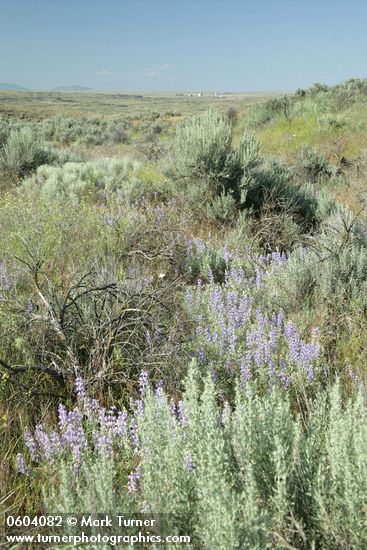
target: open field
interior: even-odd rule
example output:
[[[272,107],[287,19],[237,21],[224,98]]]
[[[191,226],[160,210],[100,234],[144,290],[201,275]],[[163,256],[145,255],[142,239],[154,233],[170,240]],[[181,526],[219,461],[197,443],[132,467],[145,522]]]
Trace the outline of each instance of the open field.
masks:
[[[139,114],[140,115],[152,112],[175,112],[183,115],[192,114],[206,109],[210,106],[214,106],[223,112],[230,104],[242,111],[271,95],[262,93],[224,94],[220,97],[216,97],[213,93],[204,93],[202,97],[189,92],[175,93],[120,93],[84,92],[80,93],[66,92],[26,92],[0,91],[0,113],[2,114],[24,118],[43,118],[58,115],[78,116],[83,115],[88,117],[101,116],[110,119],[127,115]]]
[[[163,94],[0,92],[0,511],[16,516],[58,513],[120,513],[160,518],[158,535],[191,536],[192,548],[200,550],[270,549],[364,549],[367,545],[367,366],[367,81],[354,79],[330,88],[319,84],[291,94],[224,94],[220,97]],[[157,548],[150,541],[142,548]]]

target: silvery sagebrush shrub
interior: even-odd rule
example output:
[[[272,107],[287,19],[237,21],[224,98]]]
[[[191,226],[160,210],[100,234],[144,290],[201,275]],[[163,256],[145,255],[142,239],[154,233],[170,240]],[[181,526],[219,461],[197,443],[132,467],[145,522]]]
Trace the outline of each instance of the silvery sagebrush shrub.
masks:
[[[237,165],[241,167],[241,171],[237,169],[237,175],[238,181],[235,180],[232,191],[238,201],[243,207],[246,203],[248,191],[257,187],[257,179],[254,175],[254,172],[262,160],[260,153],[260,143],[253,132],[245,131],[238,148],[235,152],[234,158]]]
[[[252,132],[245,132],[237,148],[232,145],[232,126],[228,120],[219,113],[211,109],[190,119],[177,129],[174,147],[175,156],[173,174],[174,178],[179,182],[186,182],[185,193],[187,187],[198,186],[202,192],[208,193],[211,200],[216,197],[223,203],[225,195],[233,196],[237,204],[244,204],[247,188],[252,180],[252,172],[260,161],[260,144]]]
[[[246,207],[251,207],[257,212],[261,206],[264,200],[264,196],[271,192],[279,197],[288,187],[288,184],[291,178],[291,173],[288,167],[278,160],[272,157],[268,157],[260,159],[258,155],[258,142],[254,141],[251,134],[247,134],[252,145],[250,151],[251,159],[251,149],[255,152],[255,163],[246,164],[240,185],[242,193],[242,199]]]
[[[334,294],[349,300],[361,293],[366,286],[367,276],[367,225],[344,206],[338,206],[332,214],[326,218],[320,227],[320,233],[315,236],[313,248],[322,268],[323,274],[319,281],[321,295],[326,301]]]
[[[267,188],[279,188],[289,181],[290,175],[283,166],[271,159],[264,161],[260,153],[260,143],[252,132],[246,131],[236,149],[232,144],[232,128],[228,121],[212,109],[185,122],[177,131],[175,141],[175,167],[173,171],[174,176],[177,181],[187,181],[192,186],[198,185],[202,191],[209,194],[211,201],[218,197],[212,207],[213,212],[223,207],[226,199],[225,209],[232,215],[233,208],[228,206],[228,202],[241,207],[257,207],[262,203],[263,190]]]
[[[236,215],[236,202],[234,198],[231,194],[226,194],[223,192],[212,199],[206,206],[206,212],[209,219],[217,223],[225,225],[228,224],[233,223]]]
[[[38,168],[40,165],[47,164],[55,160],[56,155],[40,141],[36,133],[26,126],[18,130],[12,130],[9,135],[0,153],[0,173],[14,181],[20,179]]]
[[[272,305],[284,310],[288,315],[300,308],[304,308],[305,312],[314,304],[315,292],[319,277],[319,270],[317,258],[309,251],[305,247],[300,246],[287,255],[287,260],[283,265],[275,266],[271,271],[264,274],[264,289],[263,296],[264,302],[269,308]]]
[[[312,148],[303,148],[299,154],[299,162],[298,166],[304,175],[305,178],[313,182],[317,181],[321,178],[327,178],[331,176],[336,173],[336,168],[330,164],[324,156],[316,150]]]
[[[139,169],[141,164],[128,158],[122,158],[118,159],[107,159],[85,162],[67,162],[61,166],[41,166],[34,175],[23,182],[24,188],[37,188],[46,196],[53,198],[71,197],[76,201],[86,198],[93,199],[98,198],[102,198],[107,194],[117,190],[127,188],[134,184],[134,178]]]
[[[328,130],[333,130],[331,131],[339,130],[346,127],[347,125],[347,121],[343,115],[339,115],[333,116],[329,114],[320,117],[320,129],[323,130],[326,128]]]
[[[8,121],[8,120],[3,117],[0,117],[0,146],[1,148],[6,141],[10,132],[10,125]]]
[[[132,475],[131,489],[136,493],[139,482],[144,496],[144,510],[149,514],[162,514],[161,522],[172,532],[179,532],[184,533],[185,528],[193,529],[193,523],[196,518],[192,516],[193,480],[190,474],[190,454],[181,424],[185,421],[182,402],[178,406],[179,417],[171,412],[176,410],[176,406],[163,391],[160,382],[153,391],[147,390],[144,405],[139,412],[137,430],[139,437],[139,454],[141,458],[139,468]],[[144,479],[141,478],[141,473],[144,469]],[[167,438],[169,433],[172,437]],[[152,445],[153,440],[156,444]]]
[[[267,537],[265,530],[264,513],[257,504],[257,492],[251,467],[248,469],[246,479],[239,482],[236,462],[233,454],[230,433],[230,408],[224,403],[222,410],[218,407],[214,382],[211,376],[207,377],[199,399],[199,389],[191,372],[187,387],[187,395],[183,402],[181,416],[187,425],[188,439],[191,444],[190,461],[187,466],[195,476],[198,522],[196,527],[198,538],[205,548],[210,547],[221,549],[224,540],[227,548],[246,547],[261,548]]]
[[[106,137],[109,143],[116,144],[125,144],[129,142],[130,140],[129,136],[123,126],[116,126],[112,128],[111,128],[106,135]]]
[[[277,304],[288,312],[299,309],[300,305],[306,309],[317,305],[338,303],[347,315],[349,310],[345,304],[350,304],[358,298],[362,304],[367,278],[367,249],[366,226],[364,222],[350,212],[347,208],[334,205],[327,193],[320,203],[318,231],[305,240],[306,246],[301,246],[288,253],[286,262],[266,274],[265,286],[270,302]]]
[[[324,188],[319,189],[315,189],[314,185],[308,182],[303,184],[302,189],[306,197],[309,197],[310,202],[312,202],[313,206],[313,215],[317,224],[319,224],[332,215],[337,208],[335,199],[329,190]]]
[[[362,103],[366,101],[366,79],[350,79],[334,86],[327,86],[323,84],[317,83],[306,90],[298,90],[292,105],[292,114],[302,116],[309,114],[317,114],[321,113],[330,116],[330,113],[336,113],[336,115],[356,103]]]
[[[351,401],[343,408],[341,398],[340,389],[337,384],[331,391],[329,406],[326,411],[326,426],[324,440],[314,481],[313,493],[315,517],[315,538],[319,537],[323,540],[328,540],[331,547],[350,548],[361,548],[367,544],[367,532],[366,528],[367,516],[367,456],[366,452],[367,430],[367,420],[365,400],[361,389],[355,400]]]
[[[197,182],[201,180],[209,182],[216,192],[220,192],[223,185],[230,176],[228,169],[228,163],[232,155],[232,128],[229,122],[219,113],[212,109],[190,119],[177,129],[174,147],[175,153],[175,171],[178,177],[190,182]]]
[[[292,116],[293,104],[290,98],[284,95],[283,97],[278,97],[269,99],[263,103],[253,108],[247,121],[249,125],[254,127],[266,125],[277,118],[283,116],[288,119]]]
[[[296,415],[283,388],[277,388],[261,397],[250,383],[243,389],[237,377],[235,401],[231,404],[219,396],[213,377],[200,375],[196,366],[191,364],[182,399],[171,399],[159,384],[152,388],[144,371],[140,378],[140,396],[131,406],[131,412],[105,409],[97,402],[86,395],[82,380],[77,381],[78,402],[73,411],[60,406],[58,428],[38,426],[34,432],[26,431],[27,457],[17,455],[19,469],[28,476],[41,475],[45,468],[48,476],[59,477],[59,483],[50,491],[45,480],[45,502],[55,510],[73,512],[89,505],[92,511],[101,511],[115,506],[142,512],[161,518],[160,528],[166,532],[192,535],[195,549],[280,548],[289,545],[299,548],[364,548],[367,542],[366,522],[367,456],[367,413],[361,389],[345,402],[338,382],[328,391],[321,391],[304,416]]]
[[[193,206],[204,199],[206,211],[210,218],[220,223],[227,223],[233,220],[238,210],[249,209],[258,213],[270,196],[274,205],[274,215],[284,211],[292,214],[288,230],[290,241],[297,240],[298,226],[300,231],[306,231],[316,223],[320,214],[316,193],[310,189],[305,190],[299,185],[292,185],[293,172],[277,159],[262,156],[260,152],[260,143],[252,132],[246,131],[237,147],[232,146],[232,126],[217,112],[210,110],[188,120],[177,130],[174,149],[175,156],[174,167],[171,171],[175,180],[181,183],[186,181],[185,192]],[[327,172],[326,161],[317,168],[317,175],[320,171]],[[316,169],[309,158],[309,165]],[[273,249],[273,241],[269,246]]]

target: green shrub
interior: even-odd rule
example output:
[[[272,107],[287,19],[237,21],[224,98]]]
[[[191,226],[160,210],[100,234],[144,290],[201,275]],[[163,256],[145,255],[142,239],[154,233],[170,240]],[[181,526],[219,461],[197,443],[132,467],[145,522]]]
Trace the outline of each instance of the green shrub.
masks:
[[[128,143],[130,139],[127,133],[123,127],[116,126],[108,132],[106,137],[107,137],[108,142],[109,142],[113,144],[124,144]]]
[[[186,243],[186,263],[185,267],[188,273],[190,283],[195,283],[199,280],[207,280],[209,271],[212,275],[213,279],[216,283],[224,283],[225,279],[225,274],[229,267],[230,261],[226,250],[221,250],[217,247],[211,246],[210,243],[204,243],[200,238]]]
[[[233,222],[235,218],[236,214],[236,202],[231,194],[225,194],[223,191],[221,194],[213,198],[211,202],[206,205],[206,211],[209,219],[222,224],[229,224]]]
[[[243,207],[247,198],[248,190],[253,187],[258,188],[258,181],[254,172],[261,161],[260,152],[260,145],[254,134],[246,132],[237,148],[232,147],[232,125],[221,115],[212,110],[210,110],[191,119],[178,129],[175,142],[175,167],[172,173],[178,182],[186,181],[186,187],[198,187],[203,195],[207,194],[214,219],[218,211],[218,220],[232,220],[235,206]]]
[[[248,122],[252,126],[262,126],[270,122],[275,118],[283,115],[286,119],[290,118],[292,110],[292,101],[288,96],[284,95],[283,97],[269,99],[263,103],[253,109],[250,115]]]
[[[9,135],[10,131],[10,126],[7,120],[1,117],[0,118],[0,149],[4,145]]]
[[[327,162],[326,158],[322,154],[318,153],[315,149],[309,148],[305,148],[300,151],[299,156],[298,169],[302,170],[302,175],[305,179],[313,182],[317,181],[321,178],[330,177],[336,173],[336,168]]]
[[[325,198],[326,203],[322,209],[319,230],[312,238],[307,240],[308,250],[302,247],[291,252],[286,263],[278,269],[274,269],[269,276],[268,287],[271,296],[270,301],[278,304],[284,309],[288,311],[293,309],[322,306],[332,312],[338,311],[344,318],[351,314],[350,307],[358,300],[360,307],[364,307],[367,284],[367,243],[365,233],[365,224],[355,218],[351,212],[345,208],[332,206],[329,202],[329,196]],[[325,214],[331,207],[333,212],[327,216]]]
[[[215,193],[220,193],[223,186],[232,175],[229,171],[229,164],[232,159],[232,129],[230,124],[218,113],[213,110],[209,110],[189,120],[177,129],[175,143],[175,149],[176,177],[191,182],[199,182],[203,180],[209,182],[213,188]]]
[[[76,201],[89,198],[90,200],[101,199],[106,195],[118,189],[128,192],[128,188],[135,185],[137,178],[136,174],[141,166],[139,162],[131,160],[127,158],[119,159],[108,159],[86,162],[67,162],[61,166],[56,167],[52,166],[43,166],[38,169],[36,174],[23,182],[24,188],[39,189],[43,195],[52,198],[61,198],[63,197],[72,198]]]
[[[36,134],[32,132],[29,128],[26,127],[19,130],[11,132],[0,154],[0,173],[14,181],[15,181],[27,175],[38,168],[41,164],[47,164],[55,160],[55,156],[38,138]]]
[[[323,274],[320,280],[320,290],[325,300],[334,296],[349,301],[360,294],[363,295],[367,280],[367,250],[366,225],[346,207],[338,206],[330,216],[324,220],[320,227],[320,233],[314,238],[314,249],[321,265]]]
[[[72,464],[50,468],[60,479],[59,489],[51,489],[51,499],[46,497],[47,509],[74,513],[89,505],[89,511],[103,510],[119,513],[122,504],[127,510],[142,509],[151,517],[161,517],[161,532],[190,535],[195,548],[209,549],[266,548],[285,548],[363,549],[367,543],[366,524],[367,464],[367,414],[362,391],[343,402],[339,383],[334,384],[330,391],[324,390],[312,401],[303,417],[295,415],[285,392],[276,389],[260,398],[250,384],[240,390],[238,386],[234,404],[220,403],[212,376],[202,379],[195,368],[191,366],[182,401],[170,401],[161,388],[147,391],[135,418],[139,443],[135,448],[134,460],[138,461],[139,476],[135,467],[129,495],[125,490],[126,478],[125,470],[126,460],[131,465],[131,456],[127,456],[128,443],[117,448],[113,459],[88,459],[80,472],[72,474]]]

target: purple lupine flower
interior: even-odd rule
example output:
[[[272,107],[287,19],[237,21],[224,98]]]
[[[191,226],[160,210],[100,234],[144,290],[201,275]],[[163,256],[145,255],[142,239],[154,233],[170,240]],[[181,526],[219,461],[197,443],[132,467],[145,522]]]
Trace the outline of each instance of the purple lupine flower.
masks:
[[[233,374],[234,371],[233,367],[233,363],[232,361],[228,359],[225,364],[226,369],[229,374]]]
[[[173,398],[171,398],[170,403],[170,411],[172,415],[175,415],[176,413],[176,404]]]
[[[244,388],[246,383],[251,379],[250,360],[250,352],[247,352],[241,364],[240,371],[240,386],[242,390]]]
[[[130,434],[131,440],[135,449],[139,449],[140,445],[139,437],[138,435],[138,431],[136,423],[133,423],[130,427]]]
[[[204,250],[205,246],[203,240],[199,238],[198,238],[194,240],[194,241],[196,248],[198,254],[202,254]]]
[[[191,309],[196,315],[196,353],[201,365],[210,362],[211,367],[226,369],[231,378],[234,374],[242,371],[242,386],[248,374],[242,363],[244,355],[249,352],[248,365],[257,366],[257,372],[253,374],[267,377],[272,386],[276,383],[283,385],[288,384],[291,379],[290,374],[295,369],[311,383],[315,376],[315,363],[320,355],[320,347],[313,334],[310,344],[303,340],[296,326],[292,322],[284,323],[284,311],[273,312],[269,318],[261,308],[254,309],[255,298],[249,296],[248,289],[253,285],[243,269],[232,266],[225,272],[225,285],[216,284],[212,281],[204,287],[199,283],[192,297]],[[258,278],[262,278],[268,270],[284,264],[287,259],[284,253],[277,252],[258,257]],[[285,359],[288,373],[279,374],[279,359]]]
[[[24,435],[25,442],[27,447],[30,454],[31,460],[35,462],[38,462],[39,458],[38,450],[37,448],[37,444],[34,438],[28,430],[25,430]]]
[[[41,450],[47,461],[51,461],[51,460],[53,456],[53,451],[49,436],[44,430],[42,426],[41,425],[37,425],[35,429],[34,435],[39,447]]]
[[[58,419],[59,425],[62,429],[66,424],[68,415],[67,416],[67,411],[66,407],[62,404],[60,403],[58,407]]]
[[[206,357],[204,348],[202,347],[204,346],[199,346],[198,353],[199,362],[202,364],[206,363],[205,362],[205,357]]]
[[[269,333],[269,347],[271,351],[275,350],[277,346],[277,342],[276,341],[278,335],[278,331],[275,327],[275,329],[272,329]]]
[[[281,383],[281,384],[284,388],[288,388],[291,382],[291,378],[290,376],[286,374],[286,364],[284,360],[282,358],[280,361],[280,371],[279,376]]]
[[[34,312],[35,308],[35,305],[33,301],[31,295],[27,300],[26,306],[25,309],[26,313],[30,314]]]
[[[128,489],[130,493],[136,493],[137,491],[137,485],[138,481],[140,478],[142,473],[142,469],[140,463],[128,476]]]
[[[128,433],[127,414],[125,411],[119,411],[116,420],[115,425],[113,429],[113,433],[117,436],[121,436],[126,437]]]
[[[93,432],[93,441],[94,447],[96,451],[109,457],[113,457],[113,441],[111,435],[107,433],[97,432]]]
[[[113,216],[114,215],[108,214],[106,215],[105,215],[102,221],[103,224],[108,226],[112,226],[114,225],[116,221]]]
[[[134,414],[138,417],[143,415],[144,411],[144,404],[142,400],[140,399],[136,400],[135,401],[133,406],[134,412]]]
[[[256,268],[255,277],[255,285],[257,288],[261,288],[263,285],[263,278],[264,270],[259,267]]]
[[[155,387],[154,394],[157,400],[161,403],[163,403],[164,399],[163,382],[163,380],[159,380],[156,384]]]
[[[30,470],[29,467],[26,462],[24,456],[20,453],[19,453],[16,455],[16,459],[17,469],[19,473],[24,475],[28,475]]]
[[[299,335],[295,326],[292,322],[288,322],[284,329],[284,334],[287,340],[288,344],[289,354],[292,361],[297,364],[299,356],[300,339]]]
[[[187,425],[188,419],[184,408],[184,404],[182,400],[179,400],[177,409],[178,411],[178,416],[181,426],[183,426],[183,427]]]
[[[217,371],[214,366],[213,368],[212,366],[211,371],[211,376],[214,382],[218,382],[219,380],[219,376]]]
[[[269,367],[268,372],[270,381],[273,383],[275,383],[275,379],[277,374],[276,371],[275,365],[272,359],[270,358],[269,357],[268,363]]]
[[[86,449],[88,446],[86,435],[82,423],[83,414],[79,409],[74,409],[68,413],[67,422],[64,428],[61,433],[61,442],[62,446],[67,448],[72,449],[76,446]]]
[[[304,342],[300,342],[299,356],[299,360],[302,365],[306,367],[319,358],[320,352],[320,346],[318,343],[312,344],[308,344]]]
[[[193,294],[192,290],[188,289],[185,294],[185,302],[187,306],[191,307],[193,304]]]
[[[49,436],[49,438],[50,446],[52,450],[52,454],[58,456],[62,451],[62,444],[60,435],[55,431],[52,431]]]
[[[86,399],[86,393],[84,381],[81,377],[77,377],[75,381],[75,389],[76,395],[79,401],[83,403]]]
[[[158,344],[162,342],[164,337],[163,332],[158,328],[155,332],[155,339]]]
[[[143,370],[142,370],[140,374],[139,380],[139,384],[140,394],[143,399],[146,394],[148,385],[148,380],[149,376],[147,371]]]

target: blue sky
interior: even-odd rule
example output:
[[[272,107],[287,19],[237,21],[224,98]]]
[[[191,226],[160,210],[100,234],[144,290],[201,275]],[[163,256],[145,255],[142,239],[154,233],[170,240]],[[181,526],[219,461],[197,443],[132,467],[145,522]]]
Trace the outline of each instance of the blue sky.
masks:
[[[37,89],[76,84],[103,90],[139,90],[143,91],[200,90],[244,91],[289,90],[308,86],[317,81],[332,84],[351,77],[367,78],[367,0],[98,0],[0,0],[0,82],[10,82]]]

